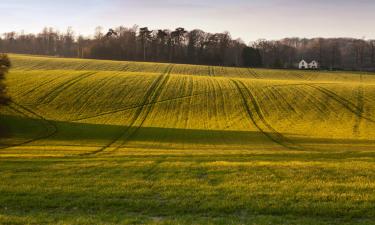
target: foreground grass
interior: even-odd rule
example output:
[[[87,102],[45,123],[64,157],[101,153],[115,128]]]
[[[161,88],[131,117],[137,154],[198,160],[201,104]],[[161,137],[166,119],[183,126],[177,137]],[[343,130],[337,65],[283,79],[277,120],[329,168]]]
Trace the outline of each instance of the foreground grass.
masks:
[[[14,224],[40,223],[61,224],[137,224],[141,223],[162,224],[300,224],[374,224],[375,180],[375,165],[373,158],[341,153],[323,153],[269,152],[265,153],[257,152],[210,153],[191,156],[180,152],[140,152],[135,150],[127,156],[109,158],[63,159],[2,159],[0,166],[2,181],[0,185],[0,201],[2,206],[0,210],[0,222]]]
[[[49,58],[12,55],[14,67],[8,78],[13,103],[0,111],[0,121],[9,127],[13,135],[0,140],[0,224],[375,224],[375,76],[371,74],[312,72],[277,70],[257,70],[214,67]]]

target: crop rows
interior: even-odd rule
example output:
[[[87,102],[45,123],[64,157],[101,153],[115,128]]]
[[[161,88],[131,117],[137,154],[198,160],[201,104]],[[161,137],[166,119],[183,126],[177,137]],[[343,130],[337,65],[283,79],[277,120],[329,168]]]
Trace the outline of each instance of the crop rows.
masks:
[[[10,92],[18,106],[13,103],[13,110],[25,111],[26,107],[29,111],[27,116],[16,112],[13,116],[39,119],[40,127],[44,127],[44,133],[23,141],[16,141],[7,148],[20,150],[48,146],[52,149],[72,146],[68,153],[73,155],[90,156],[108,154],[121,154],[127,149],[197,149],[210,151],[216,149],[230,150],[247,149],[313,150],[319,149],[327,136],[336,140],[347,139],[359,144],[364,139],[371,142],[374,138],[374,116],[375,89],[371,75],[367,74],[360,75],[345,73],[339,74],[329,73],[325,76],[317,72],[309,72],[200,66],[67,59],[20,56],[16,54],[14,68],[7,81],[11,84]],[[57,127],[53,133],[52,124]]]

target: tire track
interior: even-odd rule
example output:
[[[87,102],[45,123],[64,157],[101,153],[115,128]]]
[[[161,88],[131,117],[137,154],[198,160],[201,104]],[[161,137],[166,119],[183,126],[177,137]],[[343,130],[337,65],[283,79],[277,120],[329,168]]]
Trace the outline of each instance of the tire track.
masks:
[[[206,94],[210,91],[203,91],[201,92],[196,92],[195,94],[191,94],[183,96],[172,98],[170,98],[158,101],[150,102],[143,104],[130,105],[125,107],[114,110],[109,111],[93,115],[83,117],[67,121],[70,122],[79,122],[83,120],[98,118],[104,116],[113,114],[126,111],[131,110],[150,105],[163,103],[171,101],[189,99],[202,95]],[[306,84],[302,83],[298,84],[290,84],[274,85],[266,86],[266,88],[273,87],[281,87],[292,86],[290,87],[297,86],[306,86]],[[231,92],[235,90],[237,90],[237,88],[233,89],[234,88],[222,88],[222,92]],[[324,84],[331,84],[329,83],[313,83],[313,85]]]
[[[78,156],[86,156],[95,155],[105,151],[109,148],[111,148],[118,142],[122,142],[117,146],[116,146],[112,152],[117,150],[125,144],[127,140],[131,139],[142,125],[143,125],[149,114],[153,108],[151,103],[155,102],[159,97],[161,93],[169,79],[170,74],[173,68],[173,65],[171,65],[166,68],[166,71],[155,80],[147,91],[143,100],[143,104],[144,106],[136,108],[136,112],[132,116],[130,124],[125,128],[123,132],[109,143],[106,145],[95,151],[81,154]],[[139,125],[136,125],[138,121]]]
[[[326,88],[316,85],[321,85],[330,84],[332,83],[301,83],[299,84],[295,84],[275,85],[271,85],[272,87],[276,87],[297,86],[304,86],[309,87],[314,89],[333,100],[341,105],[349,111],[354,114],[361,120],[364,119],[370,122],[375,123],[375,120],[371,118],[365,116],[363,112],[365,110],[363,109],[364,99],[363,91],[359,90],[358,96],[357,99],[358,105],[357,105],[353,103],[349,100],[341,96]]]
[[[330,90],[326,88],[322,87],[318,87],[314,85],[308,84],[305,85],[316,90],[325,95],[331,99],[335,101],[340,104],[349,111],[356,115],[358,117],[362,119],[364,119],[370,122],[375,123],[375,120],[372,119],[363,115],[363,109],[354,104],[350,101],[344,98]],[[363,101],[363,95],[361,96],[362,100],[360,101]]]
[[[264,117],[260,107],[256,100],[254,94],[247,88],[243,82],[231,79],[231,81],[236,87],[240,95],[245,109],[252,122],[261,133],[273,142],[282,146],[289,149],[297,150],[301,150],[302,148],[294,143],[283,135],[277,131],[268,123]],[[247,97],[250,97],[251,105],[248,104]],[[267,129],[271,132],[267,132],[266,130]]]
[[[159,171],[160,168],[159,168],[161,164],[165,162],[168,156],[166,155],[154,161],[152,165],[147,169],[144,171],[143,172],[144,176],[143,174],[142,179],[150,181],[154,181],[155,177],[155,176]],[[151,187],[155,185],[151,184]]]
[[[229,115],[226,105],[226,99],[225,92],[226,94],[225,88],[222,87],[222,82],[217,82],[218,86],[218,94],[217,98],[220,99],[219,102],[220,103],[216,106],[221,108],[217,110],[220,112],[221,112],[223,118],[225,118],[222,129],[226,130],[231,127],[231,122],[229,121],[232,121]],[[231,144],[231,139],[230,135],[225,135],[225,133],[224,132],[220,132],[222,139],[222,140],[226,145],[230,146]],[[216,122],[220,124],[221,121]]]
[[[154,102],[150,102],[140,105],[134,105],[119,109],[107,112],[100,113],[95,115],[85,117],[72,120],[69,120],[69,122],[78,122],[83,120],[92,119],[100,117],[117,113],[135,109],[153,105],[162,103],[166,102],[171,101],[182,99],[196,97],[194,96],[202,95],[200,94],[194,94],[196,95],[187,96],[172,98]]]
[[[355,136],[359,136],[360,134],[360,127],[364,113],[364,93],[363,80],[363,76],[364,75],[360,74],[360,83],[357,92],[357,108],[358,106],[360,116],[356,116],[355,121],[355,123],[353,127],[353,133]]]
[[[208,73],[210,74],[207,74],[211,77],[214,77],[215,75],[214,67],[212,66],[208,66]]]
[[[82,80],[94,74],[96,74],[96,72],[88,72],[62,83],[56,87],[48,93],[42,97],[37,100],[37,104],[47,104],[51,102],[62,92],[68,88],[72,86]]]
[[[106,80],[100,84],[99,88],[95,89],[95,91],[92,90],[92,88],[87,92],[85,97],[86,99],[84,104],[80,104],[82,105],[77,109],[77,113],[81,115],[86,110],[84,109],[89,108],[89,102],[91,102],[91,99],[94,98],[97,93],[101,93],[102,90],[107,88],[106,85],[109,84],[118,78],[117,74],[115,74],[110,77],[111,78],[103,78]],[[90,92],[91,89],[91,94]],[[95,86],[97,86],[96,84]],[[73,104],[75,104],[74,102]],[[71,122],[70,120],[69,122]]]
[[[123,65],[119,71],[124,72],[128,72],[130,66],[127,62],[127,64]]]
[[[307,74],[299,74],[300,77],[307,81],[313,81],[313,79],[314,75],[312,74],[308,74],[308,77]],[[308,78],[305,78],[306,77]]]
[[[274,98],[274,99],[278,99],[280,100],[278,101],[284,110],[282,110],[288,112],[292,111],[292,112],[297,114],[297,111],[293,105],[289,103],[289,102],[281,92],[277,88],[273,87],[267,87],[268,90]],[[283,107],[284,104],[287,107]],[[282,102],[280,102],[281,99]]]
[[[301,74],[297,73],[292,73],[292,76],[296,77],[302,80],[308,80],[304,78],[306,77],[305,76]]]
[[[214,133],[213,130],[212,120],[214,120],[214,124],[219,124],[218,121],[218,112],[217,95],[216,91],[215,84],[216,79],[208,79],[207,82],[207,87],[209,91],[208,92],[206,100],[207,110],[207,119],[206,117],[207,125],[207,129],[205,129],[209,132],[207,133],[208,137],[208,141],[212,139],[213,140],[216,138]],[[212,147],[216,149],[216,142],[211,142],[213,143],[210,143]]]
[[[161,84],[159,85],[153,93],[150,98],[151,98],[150,103],[155,103],[160,96],[166,85],[169,79],[169,76],[173,67],[171,66],[170,68],[163,77]],[[145,110],[144,116],[141,118],[138,116],[137,119],[139,119],[140,118],[140,123],[138,127],[137,125],[135,132],[132,132],[129,138],[132,138],[135,134],[138,129],[143,126],[144,123],[148,117],[148,116],[154,107],[155,104],[150,104],[144,108],[143,107],[139,110],[142,112]]]
[[[334,83],[317,83],[313,82],[315,83],[307,83],[309,84],[303,83],[297,83],[285,84],[269,85],[266,87],[282,87],[295,86],[299,86],[314,85],[327,85],[336,84]]]
[[[254,78],[258,79],[262,79],[260,77],[256,72],[249,68],[247,68],[249,72],[253,77],[254,75]]]
[[[247,76],[244,76],[243,72],[239,69],[241,68],[235,68],[235,74],[232,75],[232,77],[237,77],[235,76],[240,77],[242,78]]]
[[[31,89],[26,92],[21,94],[20,97],[24,97],[37,90],[49,84],[54,82],[54,80],[55,82],[57,78],[53,78],[55,79],[52,79],[48,81],[46,81],[35,87]]]
[[[51,121],[45,118],[39,114],[32,110],[24,106],[13,101],[11,101],[11,104],[7,106],[19,114],[26,116],[24,117],[29,118],[31,117],[26,114],[26,113],[21,111],[23,110],[39,119],[43,122],[46,129],[46,130],[45,134],[39,136],[21,143],[11,145],[3,147],[0,147],[0,149],[7,149],[12,147],[16,147],[32,143],[39,140],[46,139],[50,138],[58,132],[58,129],[56,125]],[[19,108],[21,109],[17,109],[17,107]],[[11,105],[13,104],[14,106]]]
[[[187,99],[191,100],[194,97],[200,96],[208,93],[211,91],[200,91],[202,92],[197,92],[194,94],[190,94],[183,96],[156,101],[143,104],[130,105],[126,107],[97,114],[70,120],[67,122],[78,122],[84,120],[98,118],[104,116],[113,114],[126,111],[135,109],[141,107],[168,102],[171,101],[182,100]],[[237,88],[220,88],[223,93],[231,92],[237,90]],[[271,85],[266,87],[272,87],[283,86],[285,85]],[[290,86],[305,85],[303,84],[291,84]]]
[[[158,104],[167,102],[172,101],[184,99],[191,99],[191,98],[205,94],[206,94],[210,91],[204,91],[202,92],[197,92],[196,94],[192,94],[192,93],[187,95],[173,98],[170,98],[162,100],[157,101],[147,102],[143,104],[132,105],[122,108],[106,112],[105,112],[90,116],[78,118],[79,119],[69,120],[69,122],[78,122],[83,120],[96,118],[121,112],[123,112],[129,110],[136,109],[142,107]],[[227,92],[235,90],[233,89],[228,89]]]
[[[173,68],[173,65],[169,65],[171,66],[167,67],[166,71],[163,76],[162,74],[162,79],[159,85],[154,89],[152,94],[150,96],[150,102],[154,104],[150,104],[145,107],[140,108],[139,110],[140,112],[135,120],[128,129],[127,134],[123,140],[122,141],[121,145],[114,149],[112,152],[117,150],[123,146],[128,140],[133,138],[136,134],[138,132],[139,128],[141,128],[151,112],[153,110],[155,103],[154,103],[160,96],[166,85],[169,80],[169,77]]]
[[[326,111],[329,107],[330,106],[321,101],[321,99],[317,98],[311,91],[307,91],[306,88],[299,88],[299,86],[295,86],[297,87],[292,87],[297,95],[305,96],[305,102],[309,102],[304,104],[311,107],[312,111],[316,111],[320,112],[316,114],[322,121],[324,120],[323,115],[327,114],[326,113]]]
[[[190,117],[191,118],[190,114],[191,116],[191,111],[190,106],[194,105],[193,104],[192,99],[191,97],[189,99],[188,106],[186,110],[187,110],[187,113],[185,112],[187,114],[185,119],[184,120],[184,128],[187,129],[188,129],[189,121]],[[190,76],[188,81],[189,83],[188,89],[190,97],[191,96],[195,95],[193,94],[194,92],[194,82],[193,78],[190,78]]]

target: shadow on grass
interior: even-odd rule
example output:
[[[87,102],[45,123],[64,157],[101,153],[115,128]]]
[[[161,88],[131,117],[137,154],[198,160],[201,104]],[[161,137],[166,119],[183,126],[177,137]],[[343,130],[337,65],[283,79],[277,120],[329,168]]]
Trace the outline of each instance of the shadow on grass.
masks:
[[[258,131],[207,130],[171,128],[149,127],[144,127],[136,128],[135,132],[131,133],[127,135],[126,131],[130,128],[126,126],[82,123],[55,121],[49,121],[56,126],[57,132],[42,142],[57,142],[65,146],[81,144],[87,146],[102,146],[124,133],[123,137],[126,141],[125,147],[153,148],[154,147],[164,149],[174,148],[179,149],[179,145],[193,145],[193,147],[211,148],[236,149],[242,148],[249,149],[260,146],[273,148],[279,145],[266,137],[265,135]],[[12,137],[5,140],[0,141],[0,145],[6,145],[12,142],[16,142],[21,139],[26,139],[31,140],[31,145],[38,145],[32,141],[50,130],[45,125],[42,120],[6,115],[1,115],[0,124],[2,124],[10,130]],[[343,139],[316,138],[304,137],[297,137],[292,134],[283,134],[302,146],[305,145],[311,146],[315,145],[328,147],[334,145],[345,146],[352,146],[352,150],[356,150],[357,146],[362,146],[366,147],[370,150],[375,148],[375,140]]]

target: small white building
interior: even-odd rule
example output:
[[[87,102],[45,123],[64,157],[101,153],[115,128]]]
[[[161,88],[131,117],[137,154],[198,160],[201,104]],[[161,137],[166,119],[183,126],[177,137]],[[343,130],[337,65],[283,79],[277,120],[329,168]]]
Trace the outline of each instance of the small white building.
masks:
[[[302,69],[318,69],[319,67],[319,66],[318,62],[314,60],[310,63],[308,63],[304,60],[301,60],[299,64],[299,67],[297,68]]]
[[[308,69],[309,68],[309,64],[304,60],[301,60],[299,64],[299,69]]]
[[[309,65],[309,68],[312,69],[318,69],[318,65],[317,61],[313,60]]]

